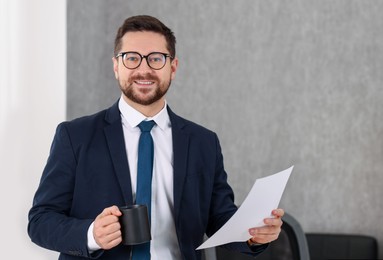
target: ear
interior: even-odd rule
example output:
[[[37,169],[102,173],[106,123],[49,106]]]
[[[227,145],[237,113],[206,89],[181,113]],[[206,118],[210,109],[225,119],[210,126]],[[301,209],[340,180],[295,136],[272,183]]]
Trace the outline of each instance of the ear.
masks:
[[[118,59],[114,57],[112,58],[113,64],[113,69],[115,76],[115,77],[118,81],[119,76],[118,78],[119,73],[118,75],[118,68],[119,66]]]
[[[176,56],[171,63],[171,79],[172,81],[175,77],[176,72],[178,67],[178,59]]]

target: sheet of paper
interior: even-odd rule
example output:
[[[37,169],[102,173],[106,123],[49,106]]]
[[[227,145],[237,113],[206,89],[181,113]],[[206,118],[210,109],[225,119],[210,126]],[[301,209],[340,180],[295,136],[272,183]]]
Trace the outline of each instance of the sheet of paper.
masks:
[[[286,185],[294,166],[290,167],[290,168],[275,174],[262,178],[256,180],[251,190],[242,204],[235,214],[230,218],[228,222],[212,236],[199,246],[196,250],[212,247],[232,242],[246,241],[252,236],[248,233],[249,228],[264,226],[263,220],[268,217],[271,217],[272,210],[278,208],[279,203]]]

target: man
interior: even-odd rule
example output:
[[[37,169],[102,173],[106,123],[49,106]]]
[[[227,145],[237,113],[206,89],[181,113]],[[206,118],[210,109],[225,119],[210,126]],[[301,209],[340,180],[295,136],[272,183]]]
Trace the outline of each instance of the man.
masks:
[[[177,116],[167,105],[165,95],[177,71],[178,61],[175,51],[175,38],[172,31],[155,18],[148,16],[135,16],[127,19],[119,29],[115,41],[115,50],[113,60],[113,70],[122,93],[120,100],[110,108],[93,115],[62,123],[58,127],[52,144],[51,151],[29,214],[28,232],[33,242],[41,246],[61,253],[59,259],[83,259],[83,257],[103,259],[182,259],[201,259],[201,252],[195,250],[203,241],[204,234],[210,236],[226,223],[237,209],[233,201],[233,192],[228,184],[219,142],[216,134],[196,124]],[[144,247],[121,245],[121,227],[118,221],[121,213],[118,207],[137,203],[143,194],[150,194],[148,205],[151,221],[152,240]],[[281,230],[283,210],[278,208],[272,212],[273,218],[265,218],[265,227],[249,228],[251,239],[245,242],[226,244],[226,248],[255,256],[264,250],[269,242],[276,240]],[[142,182],[138,157],[141,121],[154,121],[150,134],[153,144],[153,169],[150,168],[151,188],[142,192],[138,185]],[[136,252],[140,252],[146,256],[135,256]]]

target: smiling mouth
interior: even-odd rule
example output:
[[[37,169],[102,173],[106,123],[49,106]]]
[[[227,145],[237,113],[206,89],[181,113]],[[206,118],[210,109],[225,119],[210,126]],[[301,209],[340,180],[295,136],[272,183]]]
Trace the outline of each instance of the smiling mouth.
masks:
[[[149,81],[137,80],[133,82],[137,83],[136,84],[145,86],[149,86],[155,83],[153,82],[155,81]]]

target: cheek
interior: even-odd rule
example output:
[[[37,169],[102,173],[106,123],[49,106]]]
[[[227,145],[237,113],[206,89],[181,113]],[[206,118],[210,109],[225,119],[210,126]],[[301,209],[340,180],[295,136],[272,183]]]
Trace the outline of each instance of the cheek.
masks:
[[[131,73],[127,72],[129,71],[123,70],[118,70],[115,74],[117,80],[124,81],[129,81],[131,78]]]

